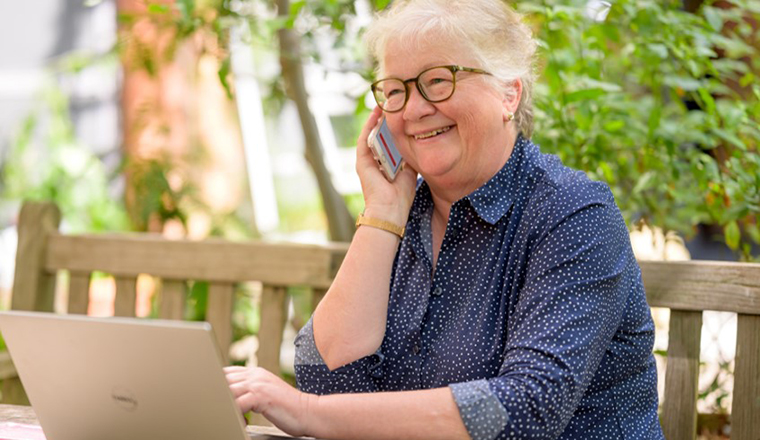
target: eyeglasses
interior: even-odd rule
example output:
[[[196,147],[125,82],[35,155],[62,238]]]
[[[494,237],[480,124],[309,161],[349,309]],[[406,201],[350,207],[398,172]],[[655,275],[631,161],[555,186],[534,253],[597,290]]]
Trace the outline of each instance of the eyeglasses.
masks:
[[[457,72],[463,71],[477,74],[492,75],[480,69],[464,67],[456,65],[434,66],[423,71],[415,78],[404,80],[396,78],[387,78],[375,82],[370,86],[378,106],[384,111],[391,113],[401,111],[405,106],[410,96],[409,83],[414,82],[422,97],[429,102],[436,103],[449,99],[455,92]]]

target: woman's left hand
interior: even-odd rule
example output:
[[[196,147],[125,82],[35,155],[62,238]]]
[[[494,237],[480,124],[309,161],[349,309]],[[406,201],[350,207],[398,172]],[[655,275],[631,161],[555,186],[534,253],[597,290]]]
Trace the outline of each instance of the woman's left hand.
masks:
[[[238,406],[243,414],[252,411],[263,415],[280,429],[293,436],[303,436],[308,434],[306,423],[308,417],[310,404],[318,396],[300,392],[272,373],[262,368],[256,367],[249,368],[237,366],[229,366],[224,368],[228,383]]]

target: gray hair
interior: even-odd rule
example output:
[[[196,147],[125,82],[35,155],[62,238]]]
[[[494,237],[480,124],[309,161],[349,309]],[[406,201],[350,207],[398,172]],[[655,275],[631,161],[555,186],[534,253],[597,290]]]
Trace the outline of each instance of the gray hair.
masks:
[[[516,126],[525,138],[531,138],[533,127],[532,91],[535,77],[534,68],[534,57],[537,46],[530,29],[522,20],[522,16],[501,0],[395,0],[390,7],[380,13],[366,31],[365,38],[369,52],[379,61],[379,72],[384,70],[383,61],[388,42],[393,39],[413,41],[418,43],[443,35],[460,42],[476,59],[481,65],[467,67],[479,67],[491,73],[498,88],[505,93],[511,92],[513,82],[519,78],[522,83],[522,95],[515,116]]]

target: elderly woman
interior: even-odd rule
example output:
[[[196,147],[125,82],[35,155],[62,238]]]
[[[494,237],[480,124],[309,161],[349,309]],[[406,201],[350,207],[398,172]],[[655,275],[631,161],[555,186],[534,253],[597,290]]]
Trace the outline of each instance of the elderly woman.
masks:
[[[397,0],[372,26],[366,37],[379,63],[379,80],[372,86],[378,104],[359,138],[356,169],[361,179],[366,208],[344,262],[330,290],[296,340],[296,374],[299,392],[262,369],[227,368],[228,381],[242,411],[258,411],[288,433],[326,438],[398,438],[663,439],[657,415],[656,367],[652,352],[653,324],[625,225],[608,187],[562,165],[556,157],[542,154],[532,142],[532,65],[536,44],[517,14],[499,0]],[[382,113],[407,165],[392,184],[382,175],[365,140]]]

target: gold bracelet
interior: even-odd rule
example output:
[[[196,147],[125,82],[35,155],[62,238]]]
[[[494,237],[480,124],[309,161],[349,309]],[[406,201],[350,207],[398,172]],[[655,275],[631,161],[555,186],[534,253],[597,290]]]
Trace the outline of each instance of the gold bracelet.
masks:
[[[357,218],[356,223],[357,228],[362,225],[366,225],[386,231],[390,232],[396,235],[402,239],[404,235],[405,231],[405,227],[400,226],[390,222],[374,218],[364,216],[363,213],[360,213]]]

